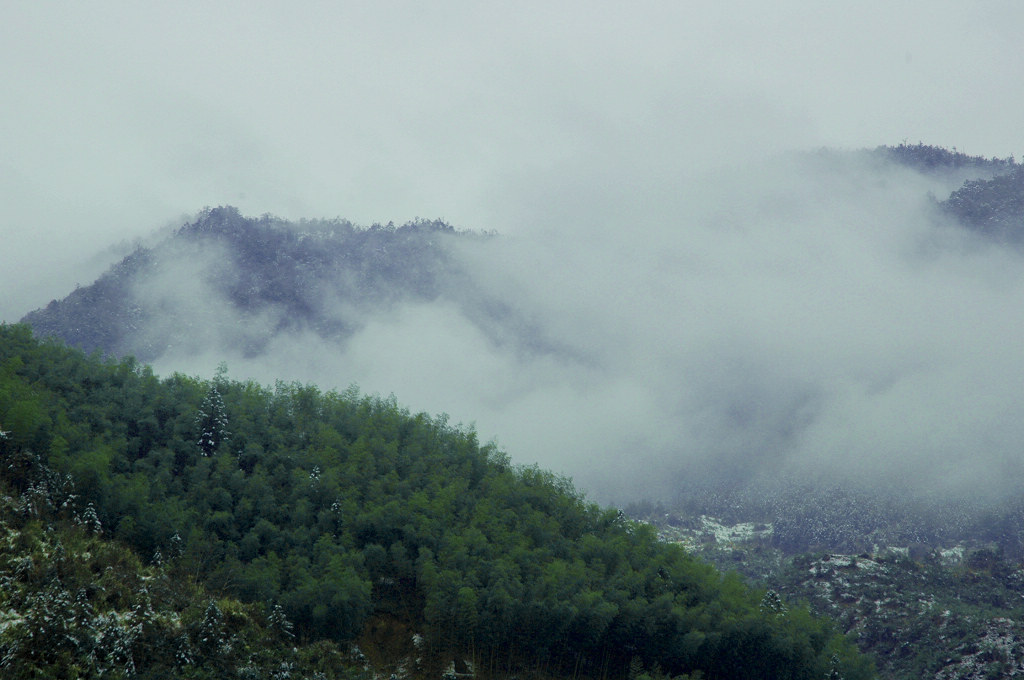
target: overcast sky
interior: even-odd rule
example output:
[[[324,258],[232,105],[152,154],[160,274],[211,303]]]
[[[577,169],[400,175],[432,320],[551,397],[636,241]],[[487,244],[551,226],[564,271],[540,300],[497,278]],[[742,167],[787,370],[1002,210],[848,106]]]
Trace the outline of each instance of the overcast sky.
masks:
[[[89,257],[121,239],[137,237],[209,205],[235,204],[246,214],[273,213],[287,218],[343,216],[359,223],[441,217],[460,227],[509,232],[547,220],[554,224],[573,217],[580,201],[607,200],[608,185],[635,187],[638,193],[676,182],[695,170],[791,148],[860,147],[920,140],[986,156],[1020,154],[1023,5],[1016,1],[819,3],[815,2],[375,2],[6,3],[0,13],[0,207],[3,219],[0,253],[0,318],[12,320],[96,275]],[[549,187],[570,182],[571,202]]]
[[[935,240],[922,200],[954,189],[903,173],[840,164],[825,171],[786,154],[825,147],[852,149],[921,141],[984,156],[1022,156],[1024,4],[1015,1],[814,3],[782,2],[610,2],[80,3],[8,2],[0,13],[0,211],[0,319],[10,321],[91,281],[118,256],[117,245],[184,222],[204,206],[234,204],[246,215],[347,218],[359,224],[439,217],[461,229],[496,230],[509,236],[500,264],[483,256],[479,280],[523,307],[555,338],[588,359],[576,364],[500,352],[450,306],[408,307],[372,321],[342,356],[315,341],[298,353],[294,344],[261,367],[261,378],[292,377],[395,394],[401,403],[478,423],[484,439],[495,436],[520,460],[537,459],[599,488],[653,460],[638,485],[664,480],[664,462],[684,460],[839,461],[886,476],[966,475],[964,452],[986,451],[973,466],[990,479],[1017,470],[1017,446],[1024,434],[1024,407],[1016,407],[1024,366],[1013,351],[1014,319],[1004,311],[1024,306],[1024,281],[1016,255]],[[216,348],[196,370],[208,375],[222,355]],[[258,368],[229,362],[236,377]]]

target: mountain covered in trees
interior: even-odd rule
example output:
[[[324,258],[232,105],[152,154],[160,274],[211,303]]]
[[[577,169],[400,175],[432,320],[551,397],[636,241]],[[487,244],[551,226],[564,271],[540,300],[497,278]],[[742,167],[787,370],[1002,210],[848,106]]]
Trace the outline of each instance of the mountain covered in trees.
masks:
[[[479,677],[866,678],[870,665],[826,621],[721,574],[678,547],[658,541],[653,528],[587,502],[567,480],[534,467],[513,466],[502,452],[440,418],[407,412],[391,400],[280,382],[273,387],[229,380],[221,371],[210,381],[177,374],[161,379],[133,359],[112,360],[36,339],[24,324],[0,326],[0,474],[4,491],[0,511],[5,540],[0,547],[0,666],[17,677],[352,677],[370,666],[403,677],[439,677],[455,661]]]
[[[526,638],[506,637],[523,621],[494,613],[501,602],[519,602],[543,573],[523,566],[536,556],[528,550],[508,564],[480,545],[497,545],[489,531],[470,523],[460,525],[459,533],[478,528],[486,539],[471,531],[452,545],[426,541],[409,528],[422,511],[423,498],[400,481],[418,470],[408,457],[389,457],[407,447],[406,430],[391,424],[364,441],[335,424],[346,452],[359,452],[347,472],[324,477],[325,463],[341,445],[335,439],[317,440],[315,420],[325,413],[331,418],[356,405],[377,418],[412,418],[416,435],[432,439],[422,431],[445,433],[458,439],[472,432],[450,427],[443,418],[412,416],[398,408],[396,400],[361,397],[355,389],[341,394],[284,382],[269,390],[251,382],[234,383],[221,374],[211,382],[178,375],[159,381],[128,356],[175,365],[168,357],[185,358],[205,352],[217,356],[229,352],[233,363],[240,355],[261,363],[285,351],[303,352],[301,338],[316,338],[316,360],[327,361],[332,352],[344,352],[349,341],[392,310],[418,305],[457,310],[457,315],[441,316],[444,322],[468,320],[467,326],[456,323],[456,330],[477,333],[515,359],[508,362],[517,371],[527,371],[540,364],[557,380],[577,374],[560,370],[572,363],[587,389],[596,384],[594,377],[607,370],[624,410],[646,408],[655,414],[648,422],[670,428],[688,398],[699,403],[701,427],[722,418],[722,428],[710,431],[725,443],[709,445],[714,454],[682,466],[652,467],[650,475],[672,480],[675,497],[670,515],[691,522],[704,515],[771,526],[770,547],[793,569],[787,577],[773,581],[754,578],[771,574],[760,560],[746,561],[752,551],[731,551],[719,565],[737,567],[754,579],[754,588],[771,588],[790,598],[803,598],[815,588],[844,588],[855,580],[816,586],[801,571],[821,562],[824,554],[865,555],[886,567],[876,573],[902,573],[929,566],[919,559],[893,565],[878,557],[876,546],[897,546],[913,555],[933,555],[965,545],[976,551],[990,550],[1011,565],[1024,553],[1024,532],[1020,529],[1021,502],[1004,488],[978,494],[946,494],[917,484],[918,477],[893,478],[893,487],[865,489],[858,479],[833,478],[826,474],[800,476],[803,470],[785,466],[784,450],[821,411],[820,393],[827,393],[830,386],[783,382],[749,362],[742,378],[733,377],[728,362],[744,355],[728,356],[734,338],[726,338],[724,361],[714,379],[690,395],[671,390],[649,394],[635,391],[625,375],[606,368],[619,365],[618,347],[646,355],[677,338],[691,338],[684,333],[662,335],[659,323],[629,324],[640,319],[629,313],[608,314],[614,305],[633,306],[662,323],[690,301],[690,290],[677,294],[658,287],[662,284],[718,282],[715,278],[645,276],[619,266],[620,259],[629,260],[631,243],[626,238],[611,260],[597,249],[582,249],[585,256],[598,255],[594,262],[574,257],[569,267],[595,268],[601,277],[577,294],[587,297],[583,305],[563,291],[572,289],[573,280],[556,275],[548,279],[544,267],[552,267],[554,257],[572,257],[572,249],[529,252],[537,260],[519,268],[528,279],[505,276],[500,260],[517,254],[506,237],[458,231],[441,222],[417,221],[400,227],[377,225],[364,229],[340,220],[289,222],[271,217],[247,218],[231,207],[206,209],[192,221],[150,247],[140,247],[95,282],[26,316],[37,338],[52,337],[111,359],[107,364],[159,384],[172,385],[193,410],[188,417],[175,415],[175,445],[156,445],[160,462],[141,463],[156,441],[137,434],[154,426],[145,418],[121,435],[132,453],[115,466],[118,474],[128,474],[133,482],[100,483],[91,469],[109,469],[118,458],[92,453],[73,471],[59,444],[41,460],[46,467],[72,476],[82,498],[98,499],[104,494],[108,502],[92,501],[106,530],[122,545],[132,546],[147,569],[146,555],[167,554],[166,542],[186,524],[203,526],[182,563],[191,565],[183,574],[204,574],[203,588],[217,597],[235,598],[243,606],[262,606],[252,616],[276,606],[312,644],[316,642],[310,630],[328,630],[334,641],[357,639],[373,659],[419,658],[410,643],[412,630],[431,653],[432,663],[443,664],[457,658],[484,659],[489,673],[516,668],[537,672],[599,674],[632,666],[633,674],[687,672],[706,667],[692,661],[667,663],[656,653],[630,648],[629,636],[657,630],[652,618],[626,627],[633,632],[601,638],[601,645],[625,645],[609,657],[605,647],[594,657],[594,633],[580,622],[588,617],[600,631],[607,609],[573,600],[563,609],[552,608],[559,599],[535,594],[533,609],[514,606],[516,617],[558,611],[577,623],[534,623],[527,638],[539,636],[560,649],[577,649],[576,653],[537,648],[535,657],[521,651]],[[917,231],[911,250],[927,254],[911,263],[922,269],[932,265],[927,259],[939,246],[976,255],[979,250],[1008,254],[1000,266],[1013,266],[1013,255],[1024,234],[1022,173],[1014,159],[986,159],[931,146],[904,144],[859,152],[820,152],[811,164],[811,172],[834,173],[821,185],[840,194],[850,186],[901,183],[905,177],[891,168],[908,168],[915,177],[933,178],[940,189],[910,215]],[[896,639],[911,646],[902,648],[905,659],[899,664],[881,663],[885,677],[911,677],[922,669],[935,670],[938,653],[919,658],[912,649],[925,637],[901,638],[889,621],[886,635],[858,639],[864,649],[885,659]],[[770,225],[802,219],[799,189],[787,184],[778,195],[770,195],[755,213],[769,222],[764,234],[806,239],[807,234]],[[495,464],[517,483],[536,477],[540,485],[582,500],[566,481],[531,468],[515,467],[494,448],[472,441],[465,450],[480,450],[487,465]],[[700,373],[671,353],[653,375],[647,362],[620,362],[625,371],[638,372],[648,384],[678,382],[699,385]],[[634,427],[634,437],[612,453],[623,477],[645,468],[646,447],[677,436],[675,429],[644,438],[643,428]],[[359,517],[354,540],[343,544],[341,557],[320,544],[320,533],[330,529],[335,540],[341,535],[322,510],[327,501],[340,512],[334,523]],[[362,473],[359,484],[337,486],[353,494],[355,506],[345,506],[338,496],[301,502],[296,495],[304,483],[320,489],[323,479],[354,480]],[[870,608],[859,600],[872,590],[886,592],[897,586],[875,583],[861,570],[862,592],[844,595],[864,605],[843,620],[843,629],[859,635]],[[145,502],[123,500],[122,489],[133,486],[136,500],[150,494],[156,481],[173,491],[156,494],[167,517],[186,517],[168,526],[168,519],[137,519],[146,515]],[[261,415],[250,420],[277,423],[248,438],[239,435],[240,393]],[[399,489],[404,498],[421,505],[394,504],[369,516],[361,510],[365,502]],[[589,573],[558,552],[569,581],[584,586],[587,593],[606,590],[591,585]],[[704,263],[686,253],[674,260],[668,252],[638,263],[657,269],[665,265],[697,267]],[[236,476],[256,476],[253,496],[274,501],[239,505],[234,499],[237,490],[247,488]],[[502,506],[509,532],[526,528],[510,519],[537,505],[534,501]],[[215,501],[202,498],[193,491],[212,479],[228,493]],[[473,476],[474,465],[443,458],[437,466],[465,470],[475,485],[487,480]],[[731,239],[735,234],[728,210],[720,225],[712,220],[716,238]],[[374,652],[373,639],[406,640],[383,656]],[[302,522],[266,519],[276,506],[298,514]],[[870,211],[865,216],[844,204],[852,218],[841,215],[851,224],[872,224]],[[502,563],[496,577],[487,566],[464,577],[464,564],[489,564]],[[834,601],[809,598],[819,613],[832,616]],[[539,546],[562,529],[539,533],[532,529],[530,546]],[[502,399],[523,389],[514,378],[499,390]],[[500,584],[497,597],[481,602],[481,587]],[[501,374],[482,370],[472,380],[500,382]],[[21,450],[37,451],[55,447],[48,438],[44,444],[21,443]],[[769,284],[782,283],[782,289],[799,296],[786,277],[766,279]],[[285,555],[311,553],[318,555],[303,563],[289,562]],[[441,509],[468,518],[472,513],[456,503]],[[377,471],[390,481],[382,482],[363,471],[382,459]],[[420,559],[426,548],[438,567],[435,575]],[[652,304],[650,299],[630,296],[636,290],[665,299],[665,304]],[[915,621],[915,630],[926,623],[913,612],[897,610],[898,615]],[[988,610],[985,616],[967,615],[960,620],[987,621],[1000,617]],[[616,342],[591,342],[595,330],[611,335]],[[534,419],[520,422],[522,428],[545,427],[533,410]],[[962,624],[957,645],[978,628]],[[610,421],[627,430],[631,421],[619,421],[619,411],[612,411]],[[346,611],[351,618],[336,620],[324,614],[328,611]],[[400,361],[403,357],[382,352],[376,361]],[[942,640],[932,635],[923,646],[939,649]],[[1012,460],[1003,467],[1003,479],[1013,480]],[[284,446],[293,458],[267,457]],[[561,286],[550,305],[544,302],[553,285]],[[690,443],[680,436],[672,448],[684,451]],[[588,533],[568,533],[570,543],[582,541]],[[294,423],[302,436],[280,435]],[[947,658],[973,651],[949,647]],[[923,197],[926,183],[907,183]],[[892,601],[913,609],[914,601],[894,597]],[[889,376],[868,386],[885,390]],[[609,466],[608,457],[595,459],[594,468]],[[661,558],[642,549],[642,561]],[[324,577],[333,585],[325,592],[318,585]],[[841,570],[821,570],[837,578],[845,578]],[[465,489],[445,492],[452,498],[464,496]],[[223,450],[229,450],[235,463],[224,463]],[[498,275],[487,277],[488,257]],[[603,521],[611,527],[620,525],[610,514]],[[642,589],[649,601],[656,591],[645,585]],[[421,589],[440,587],[431,598]],[[180,490],[186,500],[165,502],[164,498],[177,498]],[[877,273],[873,259],[861,262]],[[612,599],[621,611],[623,595]],[[785,264],[787,252],[774,252]],[[332,600],[345,606],[317,605]],[[178,532],[179,539],[191,541],[193,537]],[[659,639],[672,636],[657,628]],[[503,660],[494,650],[499,647],[507,655]],[[744,437],[744,428],[750,428],[755,436]],[[308,520],[316,524],[316,531],[308,530]],[[518,450],[517,455],[531,456],[533,452]],[[540,504],[543,513],[550,511],[549,504]],[[946,574],[935,582],[950,583]],[[835,375],[850,379],[841,368]],[[591,417],[586,427],[599,425]],[[134,518],[122,527],[122,517]],[[808,174],[793,175],[806,182]],[[601,573],[610,573],[604,560]],[[892,384],[903,378],[897,371]],[[561,414],[556,399],[553,412]],[[373,567],[392,563],[405,566]],[[878,367],[868,366],[870,376]],[[600,321],[606,314],[612,323]]]
[[[488,294],[464,259],[463,245],[495,238],[494,234],[459,231],[441,221],[418,220],[401,226],[376,224],[364,229],[342,219],[290,222],[267,215],[257,218],[243,217],[235,207],[206,208],[195,218],[149,248],[140,246],[95,281],[23,317],[40,336],[55,336],[76,347],[152,362],[170,353],[180,356],[199,353],[212,347],[232,347],[251,357],[259,357],[280,334],[310,332],[321,338],[342,342],[374,315],[399,303],[443,301],[454,305],[492,340],[547,352],[565,351],[522,309],[503,296]],[[970,178],[944,199],[935,201],[939,211],[972,230],[1000,242],[1018,244],[1024,241],[1024,168],[1012,159],[987,159],[933,146],[904,144],[863,152],[875,160],[900,164],[924,173]]]
[[[948,199],[942,203],[943,208],[967,226],[999,242],[1020,246],[1024,241],[1024,166],[1014,165],[1008,172],[989,179],[980,179],[966,182],[963,187],[952,193]]]
[[[919,143],[915,145],[902,144],[896,147],[880,147],[874,152],[883,157],[924,172],[934,173],[965,172],[977,175],[964,181],[963,185],[939,203],[942,212],[954,218],[962,225],[998,243],[1020,245],[1024,240],[1024,165],[1017,164],[1013,157],[986,159]]]
[[[379,310],[399,300],[429,300],[458,291],[459,267],[450,247],[452,240],[474,238],[438,221],[358,228],[343,220],[305,221],[295,224],[271,217],[245,218],[233,206],[208,209],[151,248],[141,246],[93,283],[24,317],[40,335],[53,335],[89,352],[97,350],[116,356],[132,355],[142,361],[154,361],[168,351],[195,352],[214,342],[241,347],[248,356],[260,354],[276,333],[306,330],[325,338],[345,339],[371,310]]]

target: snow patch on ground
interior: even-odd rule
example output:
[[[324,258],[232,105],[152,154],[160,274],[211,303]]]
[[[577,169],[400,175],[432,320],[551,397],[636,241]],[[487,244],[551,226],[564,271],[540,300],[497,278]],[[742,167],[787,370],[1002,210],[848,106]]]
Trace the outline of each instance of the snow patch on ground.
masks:
[[[772,524],[757,524],[750,522],[745,522],[732,525],[725,524],[716,519],[703,514],[699,520],[701,525],[700,532],[706,535],[714,536],[715,541],[720,544],[727,544],[748,542],[755,539],[771,537],[773,529]]]
[[[948,565],[962,564],[964,557],[964,545],[958,545],[952,548],[944,549],[939,551],[940,558],[943,564]]]

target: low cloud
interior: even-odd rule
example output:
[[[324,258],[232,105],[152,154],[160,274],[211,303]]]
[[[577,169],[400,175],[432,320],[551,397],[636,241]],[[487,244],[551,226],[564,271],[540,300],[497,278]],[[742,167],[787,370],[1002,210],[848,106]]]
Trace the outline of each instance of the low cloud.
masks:
[[[613,220],[586,211],[563,223],[535,224],[512,236],[466,242],[458,250],[474,290],[379,310],[362,318],[355,334],[339,342],[308,333],[276,335],[263,356],[251,359],[223,344],[198,360],[193,352],[164,356],[157,367],[209,374],[225,358],[234,375],[268,381],[278,378],[315,382],[327,390],[357,384],[367,393],[395,394],[400,403],[474,425],[483,440],[494,438],[517,462],[534,463],[565,473],[599,500],[625,502],[639,497],[668,498],[695,483],[793,474],[896,487],[910,492],[1003,493],[1022,477],[1017,449],[1024,433],[1024,409],[1015,396],[1024,377],[1024,359],[1016,349],[1018,325],[1013,312],[1024,303],[1024,271],[1019,253],[989,244],[939,217],[929,193],[943,196],[963,178],[927,176],[858,153],[777,156],[763,164],[720,170],[679,187],[675,200]],[[465,302],[467,297],[503,303],[506,316],[484,325]]]

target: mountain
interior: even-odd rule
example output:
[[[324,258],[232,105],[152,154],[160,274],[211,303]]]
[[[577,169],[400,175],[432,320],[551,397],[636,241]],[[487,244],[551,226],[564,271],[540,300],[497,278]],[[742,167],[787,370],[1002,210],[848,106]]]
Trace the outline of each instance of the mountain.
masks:
[[[96,281],[24,317],[40,335],[53,335],[87,351],[97,351],[115,356],[132,355],[143,361],[158,359],[168,350],[194,352],[215,341],[242,348],[246,355],[259,355],[278,332],[309,331],[323,338],[342,339],[349,335],[370,310],[379,310],[400,300],[432,300],[454,289],[460,275],[450,247],[451,240],[473,238],[441,222],[415,222],[400,227],[375,225],[361,230],[342,220],[290,223],[267,216],[256,219],[242,217],[234,207],[210,208],[151,248],[139,247]]]
[[[873,150],[872,155],[929,173],[965,172],[976,177],[1001,175],[1016,170],[1016,162],[1012,156],[1004,159],[973,156],[958,151],[921,143],[912,146],[904,142],[896,146],[880,146]]]
[[[342,219],[291,222],[267,215],[257,218],[244,217],[232,206],[203,209],[196,217],[150,247],[140,246],[96,280],[22,317],[41,337],[54,336],[73,346],[118,357],[131,355],[144,362],[193,356],[210,351],[231,351],[249,359],[266,355],[277,337],[307,334],[340,346],[374,319],[402,304],[450,304],[492,342],[529,351],[589,361],[571,339],[557,339],[558,331],[514,298],[514,293],[481,279],[487,258],[508,258],[508,252],[497,248],[467,259],[469,246],[499,239],[495,234],[458,231],[444,222],[419,220],[401,226],[376,224],[364,229]],[[945,199],[935,201],[940,213],[997,242],[1018,243],[1024,240],[1024,169],[1012,159],[987,159],[918,143],[879,148],[863,153],[874,162],[901,165],[927,175],[963,184]],[[844,153],[822,151],[840,167]]]
[[[1017,164],[1013,157],[988,159],[923,144],[910,145],[904,144],[894,147],[880,147],[874,151],[876,155],[926,173],[939,174],[957,173],[966,177],[962,185],[939,203],[942,212],[953,218],[961,225],[998,243],[1019,245],[1024,242],[1024,166]]]
[[[466,660],[479,677],[610,677],[821,678],[831,669],[847,678],[870,677],[869,665],[828,623],[797,607],[783,613],[764,605],[763,593],[723,576],[677,547],[658,541],[652,529],[585,501],[567,480],[534,467],[512,466],[504,454],[442,419],[407,412],[391,401],[279,382],[272,390],[218,374],[211,382],[177,375],[162,380],[132,359],[113,361],[33,338],[27,325],[0,326],[0,452],[5,483],[21,494],[7,505],[48,510],[77,524],[65,538],[43,537],[36,551],[53,551],[58,541],[74,545],[79,557],[93,549],[87,532],[99,530],[136,555],[121,573],[169,574],[201,589],[182,593],[184,607],[204,591],[221,603],[198,619],[243,632],[248,624],[274,627],[256,613],[281,611],[301,645],[357,643],[375,666],[405,677],[437,677],[450,662]],[[61,608],[60,615],[105,616],[131,628],[137,619],[117,612],[145,604],[137,599],[105,601],[89,595],[89,570],[76,580],[60,573],[50,577],[57,594],[84,588],[89,604]],[[9,623],[0,629],[0,645],[16,653],[36,602],[19,587],[0,593]],[[179,624],[169,612],[162,624],[140,630],[160,649],[170,649],[199,615],[194,611]],[[2,577],[16,581],[37,568],[13,557],[0,562]],[[77,664],[76,651],[56,640],[55,663],[68,670]],[[247,603],[229,623],[227,598]],[[89,645],[86,624],[67,625]],[[114,592],[118,571],[99,585]]]
[[[1016,161],[974,157],[936,147],[903,145],[860,152],[822,152],[779,180],[748,194],[741,174],[723,212],[650,234],[625,227],[613,234],[585,231],[517,250],[516,240],[457,231],[439,221],[359,228],[340,220],[292,223],[270,217],[244,218],[233,208],[209,209],[153,248],[139,249],[93,284],[26,316],[38,337],[52,336],[113,357],[133,355],[169,366],[196,353],[231,353],[270,366],[281,353],[308,354],[320,365],[358,343],[375,365],[396,365],[395,375],[433,360],[417,344],[451,345],[456,369],[428,375],[432,395],[454,373],[478,390],[469,396],[474,408],[506,412],[519,430],[538,433],[518,455],[580,455],[573,474],[612,469],[617,485],[675,502],[669,514],[693,521],[703,515],[770,526],[772,560],[794,567],[793,578],[767,581],[774,572],[734,551],[719,566],[740,568],[787,598],[808,598],[824,616],[839,611],[810,593],[844,584],[797,576],[830,554],[862,556],[884,567],[851,581],[844,570],[818,570],[859,587],[843,596],[863,604],[871,588],[893,591],[914,566],[892,562],[874,546],[895,546],[915,556],[993,549],[1010,566],[1024,553],[1012,395],[1013,355],[1002,350],[1015,329],[999,322],[1013,297],[1024,191]],[[234,505],[187,497],[211,517],[193,519],[223,542],[238,542],[243,571],[255,569],[297,624],[352,632],[351,622],[320,620],[307,590],[295,595],[293,572],[266,557],[283,531],[236,529]],[[216,381],[217,389],[176,377],[209,428],[179,421],[170,479],[190,466],[188,442],[218,457],[217,414],[237,407],[237,384]],[[897,668],[886,663],[885,640],[943,650],[938,637],[902,638],[894,632],[861,640],[889,678],[953,667],[915,655]],[[280,383],[272,395],[252,386],[253,400],[271,399],[264,413],[304,414],[300,401],[331,412],[338,398]],[[366,582],[374,593],[380,583],[358,575],[382,554],[373,547],[361,564],[342,561],[336,568],[356,611]],[[1021,619],[1009,609],[963,614],[957,628],[1000,639],[998,618]],[[407,511],[393,509],[363,520],[362,532],[390,558],[395,530],[379,538],[376,527]],[[257,469],[274,437],[241,448],[231,425],[234,454],[246,475]],[[897,599],[886,630],[927,625],[910,598]],[[467,585],[451,576],[446,604],[472,618],[468,588],[491,577],[475,574]],[[402,310],[427,308],[440,311],[430,324],[388,325]],[[853,635],[871,623],[866,603],[859,614],[838,613]],[[267,479],[310,474],[319,459],[296,470],[282,463]],[[975,656],[960,634],[947,650],[949,659]],[[363,403],[368,412],[387,413],[396,402],[372,399]],[[123,528],[126,542],[168,532]],[[1010,586],[983,580],[978,592],[1005,593]],[[927,580],[920,593],[948,585],[946,575]],[[96,479],[82,466],[80,481],[95,492]],[[555,420],[572,434],[545,436]],[[574,414],[574,399],[601,409]],[[373,446],[364,466],[389,448]],[[210,574],[228,583],[235,569]],[[961,318],[972,321],[962,334],[954,329]],[[266,596],[254,576],[246,587]],[[406,441],[389,431],[381,441]],[[142,555],[159,546],[141,542]],[[315,559],[305,572],[317,579]],[[472,626],[494,626],[485,616]],[[275,496],[284,508],[296,502]]]
[[[954,192],[942,204],[943,209],[966,226],[998,242],[1020,246],[1024,241],[1024,166],[1014,166],[1009,171],[992,178],[969,181],[961,188]]]
[[[997,437],[976,469],[990,487],[1008,479],[1001,467],[1017,440],[1006,427],[991,427],[991,414],[961,409],[965,427],[953,432],[941,395],[964,394],[968,403],[1005,403],[1009,395],[985,394],[1007,370],[996,362],[1008,322],[989,310],[1014,304],[1015,249],[1002,247],[1013,220],[1015,160],[985,159],[918,143],[854,152],[832,151],[788,157],[675,188],[665,215],[640,225],[617,213],[596,224],[593,210],[563,224],[523,226],[523,232],[505,236],[459,231],[439,221],[358,227],[342,220],[285,221],[268,216],[247,218],[231,207],[212,208],[149,247],[140,247],[96,281],[23,317],[39,335],[117,357],[132,355],[161,372],[208,372],[225,360],[237,374],[265,382],[284,376],[336,388],[355,383],[372,393],[394,392],[418,409],[449,413],[504,441],[512,450],[568,474],[601,499],[625,505],[643,494],[669,499],[683,479],[745,484],[783,473],[900,479],[917,488],[943,485],[967,439]],[[872,423],[900,410],[890,399],[923,404],[922,421],[892,423],[880,447],[872,445]],[[977,314],[969,341],[933,329]],[[911,471],[899,469],[904,445],[920,450]],[[829,441],[839,432],[849,432],[849,442]]]

